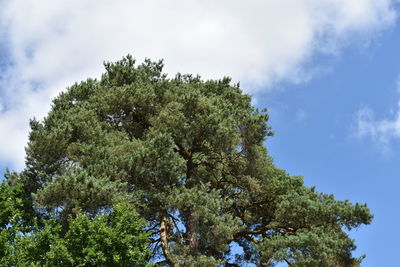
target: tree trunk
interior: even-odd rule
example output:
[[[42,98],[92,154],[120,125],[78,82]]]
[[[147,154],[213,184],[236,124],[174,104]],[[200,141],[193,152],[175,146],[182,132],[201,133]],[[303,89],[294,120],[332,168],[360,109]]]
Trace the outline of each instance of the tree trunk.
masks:
[[[198,221],[197,212],[192,208],[191,208],[188,213],[186,217],[187,237],[189,247],[192,252],[193,253],[197,252],[199,247],[197,233],[198,235]]]
[[[163,215],[161,219],[160,226],[160,237],[162,250],[165,258],[165,260],[168,264],[169,266],[178,267],[179,267],[179,264],[175,263],[172,259],[168,244],[168,228],[167,230],[168,223],[168,219],[166,215]]]

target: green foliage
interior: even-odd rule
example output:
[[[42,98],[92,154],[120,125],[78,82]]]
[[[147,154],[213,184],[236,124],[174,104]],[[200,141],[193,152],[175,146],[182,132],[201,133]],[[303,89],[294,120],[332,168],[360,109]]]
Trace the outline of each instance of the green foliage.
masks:
[[[140,220],[129,204],[123,203],[116,205],[110,217],[101,215],[92,220],[86,215],[80,214],[73,220],[69,223],[69,228],[65,236],[66,247],[71,256],[72,262],[72,266],[119,266],[146,266],[150,252],[147,248],[148,244],[148,235],[142,230],[144,226],[144,222]]]
[[[23,191],[22,187],[18,184],[11,186],[6,179],[0,187],[1,205],[5,208],[1,214],[2,222],[0,236],[0,266],[15,266],[19,267],[34,266],[146,266],[150,256],[148,235],[143,229],[146,223],[139,218],[137,213],[133,210],[132,206],[126,203],[120,203],[115,205],[111,212],[107,212],[92,218],[84,214],[79,214],[74,218],[70,218],[68,222],[68,228],[64,229],[60,223],[54,215],[49,218],[42,218],[38,224],[39,217],[31,218],[30,223],[22,220],[24,214],[21,196]]]
[[[17,179],[18,175],[15,173],[11,173],[7,171],[5,175],[5,178],[0,185],[0,229],[7,228],[8,225],[17,225],[22,228],[29,226],[32,222],[34,214],[33,215],[32,203],[29,194],[26,193],[20,180]]]
[[[130,254],[117,254],[130,249],[125,246],[140,235],[130,232],[128,223],[108,225],[104,216],[96,217],[99,212],[123,201],[129,201],[146,222],[147,231],[152,237],[153,261],[161,260],[157,265],[184,266],[212,266],[254,263],[260,266],[272,266],[278,262],[286,262],[294,266],[356,266],[362,259],[354,259],[351,253],[356,247],[344,230],[371,223],[372,217],[366,205],[354,205],[305,187],[301,177],[294,177],[275,167],[263,143],[272,133],[267,123],[268,113],[253,108],[250,96],[242,93],[238,85],[232,85],[229,78],[205,81],[195,76],[178,74],[170,80],[162,71],[163,63],[147,60],[137,67],[132,57],[128,56],[120,61],[105,64],[106,72],[99,81],[91,79],[74,85],[54,99],[52,109],[42,122],[32,120],[27,153],[26,169],[19,175],[28,195],[32,194],[35,206],[57,213],[57,221],[46,221],[44,229],[24,241],[52,240],[60,253],[54,253],[49,248],[45,254],[63,258],[58,260],[86,266],[128,259]],[[64,228],[69,229],[62,240],[57,241]],[[118,231],[128,231],[132,237],[128,238]],[[231,249],[233,243],[243,251]],[[61,222],[62,228],[58,228],[56,222]]]

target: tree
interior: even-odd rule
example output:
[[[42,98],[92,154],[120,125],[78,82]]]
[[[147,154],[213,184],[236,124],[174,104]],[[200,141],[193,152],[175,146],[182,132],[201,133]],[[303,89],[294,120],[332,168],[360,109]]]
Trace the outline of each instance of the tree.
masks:
[[[241,266],[247,263],[253,263],[259,266],[272,266],[279,262],[285,262],[290,266],[358,266],[361,259],[351,257],[355,246],[344,230],[371,223],[372,217],[366,205],[335,200],[333,196],[316,192],[314,188],[305,188],[302,177],[294,177],[275,167],[263,143],[272,133],[267,123],[269,114],[252,107],[250,95],[243,94],[238,84],[233,86],[229,78],[204,81],[198,76],[177,74],[173,79],[162,73],[163,63],[148,60],[137,66],[130,55],[115,63],[105,63],[106,73],[98,80],[90,79],[73,85],[54,99],[51,110],[43,121],[32,120],[25,169],[20,175],[27,192],[31,193],[38,208],[56,212],[62,225],[68,225],[68,219],[83,211],[92,216],[120,201],[125,201],[131,204],[147,222],[146,228],[152,238],[153,262],[159,266]]]
[[[149,259],[150,252],[147,248],[149,244],[148,234],[143,230],[144,222],[138,218],[138,215],[128,203],[118,203],[110,210],[92,218],[87,215],[80,213],[74,218],[70,218],[68,222],[68,228],[63,228],[55,216],[42,216],[31,209],[25,209],[33,206],[24,200],[24,191],[19,181],[8,177],[0,186],[0,203],[1,207],[0,214],[0,266],[14,266],[18,267],[31,266],[132,266],[146,266]]]

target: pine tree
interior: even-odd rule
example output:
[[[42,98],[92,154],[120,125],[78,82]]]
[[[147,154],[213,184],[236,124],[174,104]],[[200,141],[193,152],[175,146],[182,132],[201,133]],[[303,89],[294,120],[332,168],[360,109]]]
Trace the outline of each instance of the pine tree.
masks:
[[[106,71],[99,80],[91,79],[75,84],[54,99],[51,110],[43,121],[32,120],[25,169],[20,175],[26,190],[31,193],[37,208],[55,212],[63,225],[68,225],[68,218],[82,212],[93,215],[122,201],[129,202],[147,223],[147,229],[152,238],[153,263],[160,266],[242,266],[251,263],[261,266],[273,266],[279,262],[285,262],[290,266],[358,266],[362,258],[353,258],[351,253],[356,247],[345,231],[371,222],[372,216],[366,205],[335,200],[333,196],[320,193],[304,186],[302,177],[292,176],[275,166],[264,145],[265,139],[273,134],[267,124],[268,114],[253,107],[249,95],[243,94],[238,84],[233,86],[229,78],[203,81],[199,76],[177,74],[174,78],[168,78],[163,72],[163,63],[146,60],[138,66],[130,55],[117,62],[104,64]]]

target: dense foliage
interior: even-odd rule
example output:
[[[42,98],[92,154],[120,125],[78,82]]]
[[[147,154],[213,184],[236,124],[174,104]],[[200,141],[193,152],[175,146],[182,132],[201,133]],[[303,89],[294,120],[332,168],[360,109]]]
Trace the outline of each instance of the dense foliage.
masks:
[[[34,212],[44,214],[53,213],[57,216],[45,222],[41,228],[23,242],[54,242],[65,262],[79,259],[80,264],[91,264],[95,261],[132,260],[127,248],[132,240],[141,239],[136,249],[142,245],[143,237],[136,226],[136,217],[129,218],[129,211],[111,223],[102,215],[95,217],[103,211],[122,201],[133,207],[146,222],[146,230],[151,236],[152,262],[161,266],[242,266],[251,263],[261,266],[272,266],[281,261],[291,266],[358,266],[361,259],[351,257],[355,246],[345,231],[371,222],[372,216],[366,206],[337,200],[331,195],[322,194],[304,186],[302,177],[294,177],[275,167],[263,143],[272,133],[266,123],[268,119],[267,111],[260,111],[251,106],[251,97],[245,94],[227,78],[204,81],[198,77],[179,74],[170,79],[162,73],[163,63],[147,60],[137,67],[130,55],[120,61],[105,64],[106,72],[99,80],[89,79],[74,85],[54,99],[51,111],[42,122],[33,120],[27,150],[26,169],[18,175],[18,181],[23,182],[24,201],[34,201]],[[79,238],[90,241],[106,250],[82,249]],[[63,228],[67,229],[63,239],[59,240]],[[105,242],[97,236],[108,236]],[[45,255],[53,255],[51,248]],[[88,251],[81,256],[78,251]]]
[[[30,207],[25,202],[22,187],[18,180],[7,178],[0,186],[1,213],[0,238],[0,266],[14,266],[18,267],[35,266],[39,267],[46,266],[50,267],[57,266],[146,266],[149,260],[150,252],[147,248],[149,244],[148,234],[143,230],[144,221],[140,220],[130,204],[124,203],[117,203],[112,210],[91,218],[87,215],[80,213],[76,217],[68,219],[68,228],[63,228],[55,215],[46,217],[32,211],[26,212],[23,207]]]

